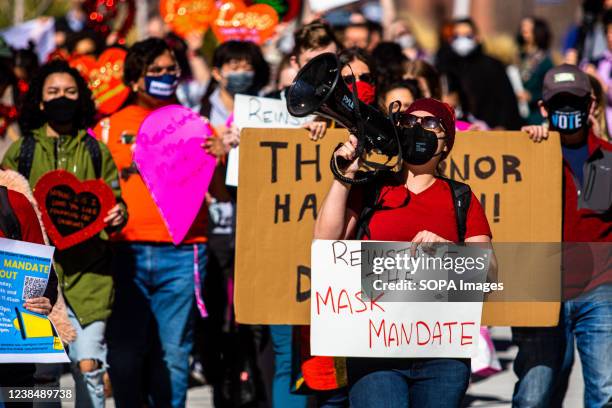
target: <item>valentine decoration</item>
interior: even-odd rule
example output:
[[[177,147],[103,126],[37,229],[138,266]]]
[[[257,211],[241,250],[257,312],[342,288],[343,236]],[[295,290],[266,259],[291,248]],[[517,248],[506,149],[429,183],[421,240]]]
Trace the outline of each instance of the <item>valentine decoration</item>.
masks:
[[[163,19],[176,34],[184,38],[192,32],[205,32],[208,28],[215,15],[215,0],[160,0],[160,13]]]
[[[239,0],[224,0],[218,7],[217,13],[211,24],[212,29],[219,42],[223,43],[230,40],[251,41],[257,44],[261,44],[275,33],[275,29],[279,22],[279,18],[277,13],[274,8],[267,4],[255,4],[248,7]]]
[[[101,180],[93,180],[81,181],[68,171],[62,170],[56,170],[47,173],[40,178],[34,189],[34,195],[41,209],[43,222],[50,239],[57,248],[61,250],[71,247],[88,239],[99,233],[105,226],[103,219],[115,204],[115,200],[112,190]]]
[[[210,133],[210,129],[206,121],[198,114],[189,109],[179,105],[170,105],[154,111],[145,118],[138,132],[133,157],[141,176],[160,212],[174,243],[179,244],[185,237],[201,208],[216,165],[216,158],[206,153],[201,146]]]
[[[96,59],[90,56],[81,56],[70,61],[70,65],[76,68],[88,82],[89,87],[92,91],[98,112],[105,116],[113,113],[121,107],[129,95],[130,91],[128,87],[123,83],[123,70],[124,62],[127,52],[121,48],[113,47],[106,50]]]

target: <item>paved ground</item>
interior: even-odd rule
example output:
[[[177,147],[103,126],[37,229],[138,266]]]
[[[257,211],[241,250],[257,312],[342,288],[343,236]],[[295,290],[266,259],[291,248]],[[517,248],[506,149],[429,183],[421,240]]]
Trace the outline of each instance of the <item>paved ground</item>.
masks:
[[[498,374],[472,384],[469,389],[466,401],[466,407],[510,407],[511,396],[516,377],[512,371],[512,363],[517,351],[516,347],[510,344],[510,328],[493,328],[492,335],[495,341],[501,363],[504,370]],[[582,407],[583,383],[579,358],[577,358],[573,369],[565,402],[565,407],[572,408]],[[204,386],[190,389],[187,406],[197,408],[212,408],[212,396],[210,387]],[[62,387],[73,387],[72,377],[65,375],[62,379]],[[107,404],[108,408],[115,407],[111,399]],[[63,407],[71,407],[75,405],[66,403]]]

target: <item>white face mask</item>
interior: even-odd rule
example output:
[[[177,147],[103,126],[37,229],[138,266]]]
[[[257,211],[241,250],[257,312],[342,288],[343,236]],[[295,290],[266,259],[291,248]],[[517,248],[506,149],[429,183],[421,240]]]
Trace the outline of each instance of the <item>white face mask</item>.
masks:
[[[456,53],[461,56],[464,57],[468,55],[475,49],[477,45],[476,41],[472,38],[463,36],[459,36],[452,41],[451,46]]]
[[[405,49],[412,48],[416,46],[416,40],[414,36],[410,34],[404,34],[397,38],[396,38],[395,42],[403,49]]]

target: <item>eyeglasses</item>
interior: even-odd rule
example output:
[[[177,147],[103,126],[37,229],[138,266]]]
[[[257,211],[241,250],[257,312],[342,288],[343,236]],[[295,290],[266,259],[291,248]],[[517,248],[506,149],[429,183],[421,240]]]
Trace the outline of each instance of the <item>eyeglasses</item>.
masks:
[[[400,114],[399,117],[399,122],[401,126],[410,127],[408,128],[414,127],[418,122],[424,129],[438,132],[445,132],[446,130],[440,118],[432,116],[426,116],[422,117],[416,116],[412,114]]]
[[[147,75],[157,76],[161,76],[165,73],[169,74],[173,74],[177,75],[180,74],[180,70],[177,64],[172,64],[174,65],[164,66],[151,66],[146,70]]]
[[[373,75],[369,73],[361,73],[363,74],[355,75],[347,75],[343,76],[343,80],[344,80],[346,84],[351,84],[356,80],[373,84],[374,80]]]

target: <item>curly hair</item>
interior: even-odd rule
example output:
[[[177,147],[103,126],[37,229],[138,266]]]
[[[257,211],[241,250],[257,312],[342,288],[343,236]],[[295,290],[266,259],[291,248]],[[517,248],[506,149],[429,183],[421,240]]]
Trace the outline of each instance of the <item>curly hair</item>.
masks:
[[[25,96],[24,101],[20,109],[20,113],[19,124],[24,135],[30,134],[34,130],[43,126],[47,121],[46,117],[40,108],[41,103],[43,100],[43,89],[46,78],[51,75],[57,73],[66,73],[73,77],[76,83],[78,90],[78,106],[73,121],[74,129],[85,129],[93,125],[96,112],[95,106],[91,92],[86,83],[77,70],[69,66],[68,63],[62,60],[54,60],[44,65],[43,65],[32,80],[28,91]]]

